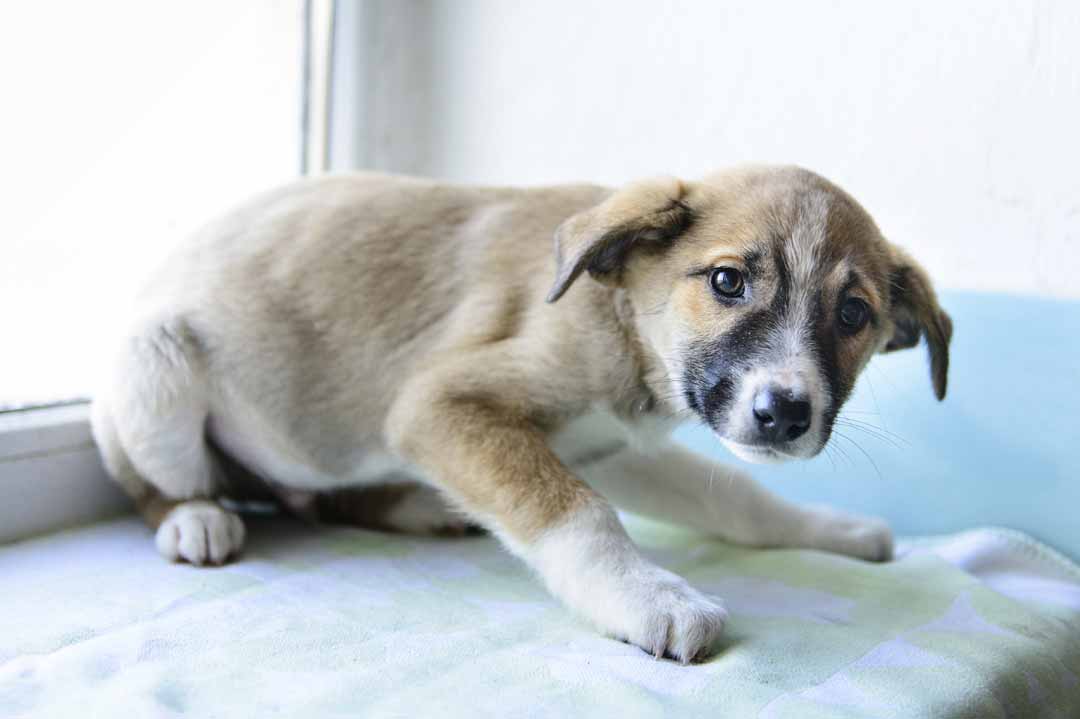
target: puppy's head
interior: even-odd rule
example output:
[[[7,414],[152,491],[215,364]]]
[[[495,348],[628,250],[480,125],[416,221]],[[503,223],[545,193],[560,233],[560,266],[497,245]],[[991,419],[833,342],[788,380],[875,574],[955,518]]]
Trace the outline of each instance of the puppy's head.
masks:
[[[677,409],[695,413],[739,456],[750,461],[774,461],[815,456],[828,442],[836,416],[872,354],[912,347],[924,336],[928,347],[933,388],[938,399],[945,397],[951,322],[939,305],[926,273],[905,252],[885,240],[868,214],[846,193],[819,176],[799,168],[754,167],[714,175],[696,184],[666,178],[633,185],[563,223],[556,233],[557,273],[548,301],[556,301],[583,272],[604,283],[621,288],[634,311],[635,322],[654,366],[648,380],[654,394]]]

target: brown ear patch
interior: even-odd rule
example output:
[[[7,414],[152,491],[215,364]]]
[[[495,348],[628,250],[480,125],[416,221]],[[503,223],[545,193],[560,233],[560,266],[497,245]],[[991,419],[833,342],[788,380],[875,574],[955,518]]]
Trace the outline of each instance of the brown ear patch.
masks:
[[[616,193],[595,207],[570,217],[557,228],[554,239],[556,264],[555,280],[546,298],[549,303],[557,301],[585,270],[594,278],[607,282],[618,282],[621,271],[632,251],[656,252],[665,250],[676,237],[687,230],[693,221],[693,210],[682,200],[686,188],[678,179],[667,178],[632,185]]]
[[[885,352],[915,347],[921,337],[925,337],[930,361],[930,371],[934,392],[938,400],[943,400],[946,394],[949,363],[949,347],[953,330],[951,318],[940,306],[927,273],[904,252],[897,248],[895,262],[890,277],[890,293],[894,333],[884,348]]]

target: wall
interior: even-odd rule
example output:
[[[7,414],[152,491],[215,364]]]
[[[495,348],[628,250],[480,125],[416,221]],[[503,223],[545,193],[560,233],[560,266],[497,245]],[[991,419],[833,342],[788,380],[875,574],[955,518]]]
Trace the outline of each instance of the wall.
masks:
[[[385,32],[386,20],[366,25],[392,53],[366,71],[411,80],[385,83],[372,97],[381,129],[359,165],[482,183],[547,183],[583,179],[611,184],[663,172],[692,178],[719,166],[748,161],[798,163],[817,170],[849,189],[873,213],[888,237],[912,249],[942,286],[1080,299],[1080,193],[1078,189],[1080,92],[1080,2],[881,3],[711,2],[505,2],[497,0],[410,1],[405,11],[420,19],[414,32],[399,23],[396,37]],[[1075,368],[1080,365],[1080,303],[953,292],[943,296],[957,323],[949,398],[940,405],[931,396],[922,350],[877,358],[862,379],[828,452],[814,461],[751,470],[770,486],[789,496],[886,515],[901,533],[944,532],[987,523],[1020,528],[1080,557],[1080,534],[1065,507],[1077,507],[1075,431],[1065,418],[1075,401]],[[678,437],[720,461],[732,461],[706,430],[687,426]]]
[[[365,165],[484,183],[544,183],[583,179],[611,183],[664,172],[692,178],[717,167],[745,161],[796,163],[815,169],[845,186],[873,213],[888,236],[912,249],[944,286],[1080,297],[1080,195],[1077,175],[1080,110],[1080,3],[1057,0],[1042,2],[900,3],[694,2],[505,2],[498,0],[445,0],[432,3],[406,2],[414,22],[377,28],[380,47],[407,53],[415,78],[384,87],[375,110],[393,147]],[[391,61],[371,68],[402,77],[401,65]],[[388,111],[396,96],[404,99],[401,112]]]

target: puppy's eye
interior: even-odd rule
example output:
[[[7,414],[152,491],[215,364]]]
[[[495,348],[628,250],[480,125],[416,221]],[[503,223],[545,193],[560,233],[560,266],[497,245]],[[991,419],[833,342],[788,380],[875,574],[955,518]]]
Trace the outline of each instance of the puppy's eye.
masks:
[[[743,276],[741,272],[733,268],[726,267],[714,268],[710,274],[710,283],[714,291],[721,296],[730,299],[738,298],[743,296],[745,289],[745,284]]]
[[[862,329],[870,318],[870,311],[868,305],[862,300],[854,297],[850,297],[843,301],[838,308],[838,318],[842,331],[848,334],[853,334]]]

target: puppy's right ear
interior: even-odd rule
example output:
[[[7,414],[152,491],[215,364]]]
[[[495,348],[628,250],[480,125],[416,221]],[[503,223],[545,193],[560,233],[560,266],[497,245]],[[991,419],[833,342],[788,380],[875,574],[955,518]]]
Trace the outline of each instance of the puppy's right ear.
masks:
[[[669,246],[672,240],[689,226],[693,218],[691,209],[683,201],[687,188],[679,179],[662,178],[633,184],[617,192],[598,205],[568,218],[557,229],[554,236],[556,265],[555,281],[546,298],[548,302],[556,302],[586,269],[592,277],[604,283],[617,285],[621,279],[622,270],[631,253],[638,251],[661,251]]]

